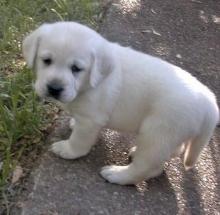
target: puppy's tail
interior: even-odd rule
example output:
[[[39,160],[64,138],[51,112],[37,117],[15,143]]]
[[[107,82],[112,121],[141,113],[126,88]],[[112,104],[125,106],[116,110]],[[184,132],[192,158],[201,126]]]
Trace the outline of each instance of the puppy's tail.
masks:
[[[215,109],[214,113],[213,111],[206,116],[199,135],[198,136],[187,143],[186,142],[186,147],[184,155],[184,166],[186,170],[188,170],[192,168],[195,164],[202,150],[209,142],[216,126],[218,122],[219,118],[219,114],[218,109]]]

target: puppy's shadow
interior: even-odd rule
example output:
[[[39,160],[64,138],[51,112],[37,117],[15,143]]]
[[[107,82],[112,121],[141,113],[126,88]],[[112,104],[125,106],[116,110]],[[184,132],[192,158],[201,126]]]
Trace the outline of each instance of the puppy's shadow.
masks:
[[[160,176],[154,179],[141,183],[136,186],[123,186],[107,183],[99,174],[100,169],[105,165],[115,164],[118,165],[127,165],[129,161],[128,158],[128,152],[130,147],[134,145],[134,137],[130,135],[116,132],[105,128],[100,134],[96,144],[88,155],[79,159],[70,161],[58,158],[53,158],[51,162],[60,167],[58,172],[54,172],[53,178],[57,178],[57,174],[62,175],[63,179],[68,185],[68,180],[72,187],[67,191],[70,193],[74,193],[74,201],[84,205],[84,210],[91,210],[84,203],[88,202],[92,205],[96,205],[95,213],[96,212],[101,209],[105,208],[106,214],[115,214],[119,211],[124,214],[177,214],[177,209],[176,196],[165,172]],[[70,130],[68,126],[69,119],[65,119],[61,124],[62,129],[56,129],[54,137],[52,141],[58,141],[61,139],[67,139],[70,134]],[[87,194],[89,189],[91,194]],[[77,201],[81,198],[81,202]],[[129,207],[129,213],[128,212],[128,205]]]
[[[177,214],[178,209],[177,207],[176,196],[167,176],[166,172],[164,170],[163,174],[157,177],[146,182],[142,182],[134,186],[122,186],[108,183],[104,183],[103,189],[107,191],[109,196],[114,196],[115,193],[118,193],[117,200],[120,204],[124,205],[125,209],[127,204],[133,210],[128,214],[135,214],[135,212],[142,214]],[[92,160],[88,167],[97,172],[104,165],[109,165],[113,164],[122,165],[126,165],[129,163],[128,154],[129,148],[134,145],[134,137],[130,135],[121,133],[107,129],[102,131],[102,132],[99,138],[98,144],[94,147],[91,153],[87,158]],[[98,181],[103,184],[104,178]],[[112,211],[109,209],[114,214],[117,210],[112,210]],[[125,214],[127,213],[125,210]]]
[[[192,170],[188,172],[185,172],[183,180],[183,185],[182,183],[184,194],[184,198],[185,196],[187,210],[188,210],[190,214],[205,214],[204,207],[201,200],[202,191],[200,189],[198,185],[198,180],[196,180],[197,174],[198,173],[194,170]]]

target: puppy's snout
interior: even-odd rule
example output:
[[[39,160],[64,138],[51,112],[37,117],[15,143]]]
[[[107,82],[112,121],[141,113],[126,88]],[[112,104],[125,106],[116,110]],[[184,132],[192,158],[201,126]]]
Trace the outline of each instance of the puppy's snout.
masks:
[[[57,97],[58,99],[60,95],[64,89],[62,85],[60,83],[56,82],[52,82],[47,84],[47,88],[49,95],[57,99]]]

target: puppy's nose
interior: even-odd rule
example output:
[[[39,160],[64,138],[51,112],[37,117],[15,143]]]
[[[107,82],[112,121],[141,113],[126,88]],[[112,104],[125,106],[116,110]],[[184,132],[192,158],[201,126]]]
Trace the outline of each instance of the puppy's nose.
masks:
[[[60,84],[56,83],[52,83],[54,82],[47,84],[48,94],[49,92],[50,96],[55,97],[53,98],[58,98],[63,90],[64,89]]]

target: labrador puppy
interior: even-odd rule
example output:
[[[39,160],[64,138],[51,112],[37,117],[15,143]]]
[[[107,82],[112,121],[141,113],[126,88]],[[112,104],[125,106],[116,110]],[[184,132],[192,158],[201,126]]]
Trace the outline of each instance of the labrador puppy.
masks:
[[[164,163],[170,159],[172,155],[184,148],[184,164],[186,169],[191,169],[196,162],[201,151],[209,142],[219,118],[219,112],[214,94],[205,86],[187,72],[178,67],[160,59],[108,41],[91,29],[83,25],[73,22],[59,22],[51,24],[44,24],[27,36],[23,42],[23,54],[28,66],[37,72],[35,87],[37,94],[43,98],[52,98],[60,103],[75,119],[73,131],[69,139],[54,143],[51,148],[55,154],[65,159],[75,159],[87,155],[94,144],[102,127],[107,127],[121,131],[132,132],[136,134],[136,147],[131,150],[133,160],[129,165],[123,166],[112,165],[103,167],[100,174],[109,182],[123,185],[130,184],[135,184],[142,180],[148,179],[157,176],[162,172]]]

